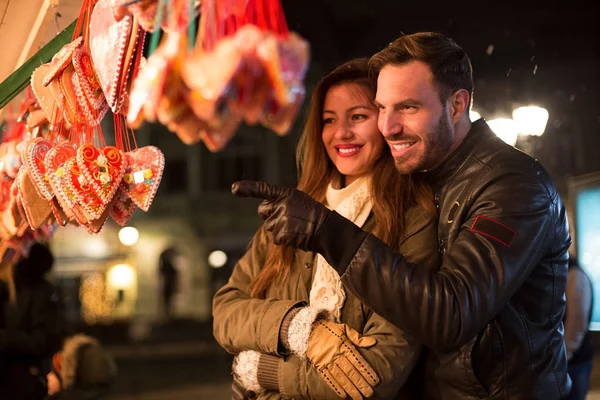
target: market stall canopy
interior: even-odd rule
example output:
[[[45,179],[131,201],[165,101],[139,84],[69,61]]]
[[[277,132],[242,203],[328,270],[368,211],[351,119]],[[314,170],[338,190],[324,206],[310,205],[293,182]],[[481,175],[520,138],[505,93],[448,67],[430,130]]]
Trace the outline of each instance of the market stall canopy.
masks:
[[[41,48],[50,41],[61,31],[71,24],[78,17],[81,6],[81,0],[0,0],[0,49],[2,49],[2,63],[0,63],[0,82],[4,81],[8,76],[16,70]]]

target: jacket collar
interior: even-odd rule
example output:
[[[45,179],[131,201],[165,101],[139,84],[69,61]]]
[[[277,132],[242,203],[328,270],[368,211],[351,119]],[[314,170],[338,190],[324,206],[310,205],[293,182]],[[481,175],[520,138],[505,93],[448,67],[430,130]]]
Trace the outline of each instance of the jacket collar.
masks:
[[[423,176],[432,184],[434,188],[440,188],[464,166],[470,157],[483,142],[495,136],[487,124],[482,118],[472,123],[471,127],[466,136],[456,149],[438,166],[430,170],[422,172]]]

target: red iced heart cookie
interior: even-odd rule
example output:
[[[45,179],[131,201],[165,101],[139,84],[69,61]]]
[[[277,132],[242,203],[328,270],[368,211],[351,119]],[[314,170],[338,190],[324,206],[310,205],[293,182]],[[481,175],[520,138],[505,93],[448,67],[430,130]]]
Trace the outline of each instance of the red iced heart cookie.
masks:
[[[68,188],[67,192],[72,194],[75,200],[85,211],[91,219],[96,219],[100,217],[104,211],[106,207],[92,188],[90,184],[87,182],[78,165],[75,158],[70,158],[65,164],[63,168],[63,189],[65,186]]]
[[[95,110],[103,110],[106,105],[106,100],[99,81],[90,56],[88,53],[81,49],[77,49],[73,54],[73,65],[77,75],[82,93],[87,99],[90,106]]]
[[[114,20],[111,3],[111,0],[99,0],[95,6],[90,20],[89,33],[90,54],[94,64],[99,81],[109,106],[115,111],[121,96],[118,90],[123,68],[130,68],[124,65],[127,50],[131,36],[132,24],[132,18],[128,16],[118,22]]]
[[[126,154],[127,164],[125,168],[125,173],[123,177],[123,189],[127,194],[140,209],[147,212],[159,187],[163,172],[165,162],[163,153],[157,148],[153,146],[146,146],[127,153]]]
[[[45,157],[44,161],[46,178],[50,185],[55,196],[63,210],[70,220],[74,217],[73,213],[71,209],[75,204],[75,200],[72,194],[65,192],[63,187],[64,165],[70,158],[74,158],[76,155],[76,146],[72,143],[62,143],[48,150]]]
[[[123,154],[120,150],[112,146],[105,147],[100,150],[89,144],[85,144],[77,150],[77,163],[87,183],[89,183],[104,205],[109,203],[113,198],[119,186],[125,171],[125,162]]]

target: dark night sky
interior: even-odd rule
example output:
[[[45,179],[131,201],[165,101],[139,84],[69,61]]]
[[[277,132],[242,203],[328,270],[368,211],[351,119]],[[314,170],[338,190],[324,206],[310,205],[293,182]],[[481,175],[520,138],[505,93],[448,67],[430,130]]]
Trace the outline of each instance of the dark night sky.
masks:
[[[350,58],[370,55],[401,34],[429,30],[441,32],[455,39],[468,53],[473,63],[475,82],[474,108],[489,119],[511,111],[513,106],[534,103],[549,109],[550,118],[546,132],[543,137],[516,145],[541,160],[562,187],[567,176],[600,170],[600,5],[590,1],[585,3],[574,1],[551,4],[527,1],[480,2],[468,1],[455,2],[336,0],[282,0],[290,28],[297,31],[311,42],[313,62],[308,79],[308,86],[329,69]]]

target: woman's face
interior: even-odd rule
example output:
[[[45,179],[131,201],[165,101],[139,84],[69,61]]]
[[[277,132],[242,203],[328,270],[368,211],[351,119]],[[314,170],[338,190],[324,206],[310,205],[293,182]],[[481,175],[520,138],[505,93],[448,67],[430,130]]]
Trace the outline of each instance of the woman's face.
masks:
[[[346,83],[333,86],[327,92],[322,113],[323,122],[322,139],[329,157],[337,169],[345,178],[345,187],[360,177],[370,174],[375,163],[381,155],[384,144],[384,139],[377,126],[378,114],[366,90],[356,83]]]

